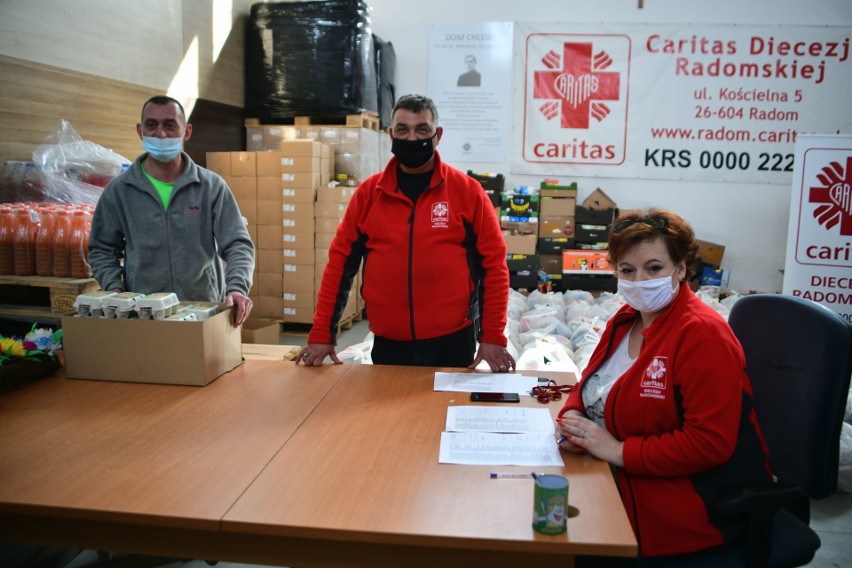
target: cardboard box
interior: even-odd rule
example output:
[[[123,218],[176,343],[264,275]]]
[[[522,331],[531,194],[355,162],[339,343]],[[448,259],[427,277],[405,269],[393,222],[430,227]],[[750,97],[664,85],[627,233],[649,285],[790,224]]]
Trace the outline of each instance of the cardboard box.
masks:
[[[302,138],[304,139],[288,140],[282,141],[280,145],[280,152],[289,157],[321,157],[322,153],[320,142],[314,139]]]
[[[322,185],[317,190],[316,202],[324,202],[347,203],[349,202],[357,187],[353,186],[337,185],[332,186]]]
[[[280,277],[283,273],[283,261],[281,249],[271,248],[269,249],[256,249],[256,265],[258,273],[277,273]]]
[[[313,266],[315,259],[314,247],[292,248],[285,247],[282,250],[283,259],[285,264],[289,263],[296,264],[309,264]]]
[[[562,275],[562,255],[560,250],[560,254],[538,254],[539,264],[539,268],[543,270],[546,274],[553,275]]]
[[[257,225],[276,225],[281,226],[284,217],[284,213],[282,209],[282,205],[280,201],[268,201],[257,201]]]
[[[266,319],[255,319],[249,318],[242,324],[241,331],[242,343],[279,345],[280,326],[277,321]]]
[[[281,296],[283,292],[283,270],[279,272],[258,272],[257,277],[254,283],[254,289],[259,296]]]
[[[576,189],[569,189],[541,188],[540,192],[539,217],[552,216],[572,216],[575,214],[576,200]]]
[[[574,239],[566,237],[545,237],[538,240],[538,252],[543,255],[560,255],[560,259],[563,250],[576,248]]]
[[[720,268],[725,248],[724,245],[696,239],[696,241],[699,247],[698,252],[698,256],[704,264],[718,268]]]
[[[533,255],[536,251],[537,238],[534,234],[530,235],[506,235],[504,232],[504,240],[505,238],[508,253],[513,253],[527,255]]]
[[[575,213],[575,222],[578,224],[601,225],[608,225],[612,224],[617,214],[615,208],[599,209],[594,209],[584,206],[577,206]]]
[[[252,311],[252,315],[262,318],[269,318],[277,320],[281,320],[283,316],[283,300],[281,296],[257,296],[252,298],[254,304]]]
[[[238,207],[241,215],[244,216],[250,225],[258,225],[258,203],[255,199],[242,198],[238,198]],[[244,179],[251,179],[249,178],[241,178]]]
[[[608,253],[605,251],[583,250],[571,250],[562,250],[563,260],[563,274],[587,274],[591,273],[602,274],[612,274],[613,271],[608,259]]]
[[[278,191],[280,199],[283,203],[304,204],[313,204],[316,198],[316,189],[312,187],[284,187]],[[279,184],[284,183],[279,180]]]
[[[242,363],[240,341],[240,330],[231,325],[229,309],[203,321],[177,321],[63,317],[62,322],[66,378],[204,386]]]
[[[597,187],[582,203],[584,208],[598,210],[615,209],[617,206],[616,202],[609,197],[604,191]]]
[[[206,168],[226,178],[231,177],[231,157],[229,152],[206,152]]]
[[[280,251],[282,246],[283,232],[283,228],[281,223],[273,225],[259,225],[257,228],[257,240],[255,241],[257,249],[271,249]]]
[[[501,217],[508,217],[508,221],[527,221],[532,217],[538,218],[539,204],[539,196],[535,195],[503,194],[501,198]]]
[[[595,243],[608,241],[611,225],[607,224],[603,225],[583,224],[578,223],[576,227],[574,236],[577,242],[591,242]]]
[[[554,217],[542,217],[539,221],[539,231],[538,235],[540,238],[549,237],[573,237],[575,233],[575,221],[573,216],[556,216]]]
[[[318,167],[315,171],[305,172],[287,172],[281,173],[281,177],[284,187],[307,188],[315,188],[319,186],[319,170]]]
[[[282,244],[284,248],[296,249],[303,248],[315,248],[315,236],[313,231],[309,228],[295,228],[288,227],[284,229],[282,237]]]
[[[273,201],[280,202],[282,197],[282,183],[280,179],[280,175],[274,176],[260,176],[256,178],[257,182],[257,199],[261,201]]]
[[[231,177],[256,177],[256,152],[230,152],[231,157],[230,172]]]
[[[254,177],[233,177],[229,179],[229,186],[231,190],[238,202],[243,199],[257,200],[257,182],[258,178]]]
[[[509,253],[507,256],[507,267],[510,272],[525,271],[533,271],[538,269],[538,255],[532,254],[528,255],[522,254],[515,254]]]
[[[314,308],[301,308],[285,307],[282,309],[283,313],[283,321],[297,323],[307,323],[309,324],[313,322]]]
[[[332,241],[336,233],[332,232],[317,232],[314,236],[315,240],[314,244],[315,248],[329,249]]]
[[[342,220],[346,211],[348,204],[339,202],[317,202],[314,207],[315,217],[324,217]]]
[[[510,271],[510,288],[518,290],[526,290],[530,291],[536,289],[538,284],[538,278],[536,269],[529,271]]]

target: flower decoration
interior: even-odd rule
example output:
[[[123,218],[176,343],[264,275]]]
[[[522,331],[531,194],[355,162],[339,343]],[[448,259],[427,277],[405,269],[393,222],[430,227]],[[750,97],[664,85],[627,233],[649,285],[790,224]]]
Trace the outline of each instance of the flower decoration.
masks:
[[[12,380],[25,380],[53,374],[59,367],[59,362],[55,352],[61,348],[62,330],[57,330],[37,328],[35,323],[23,339],[14,337],[7,337],[0,335],[0,390],[11,385]]]

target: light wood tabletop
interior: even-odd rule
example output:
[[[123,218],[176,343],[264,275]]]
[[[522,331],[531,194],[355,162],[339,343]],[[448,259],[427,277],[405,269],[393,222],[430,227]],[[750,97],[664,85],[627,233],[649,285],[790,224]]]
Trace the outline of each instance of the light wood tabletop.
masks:
[[[100,531],[106,525],[218,531],[222,516],[347,370],[339,365],[307,370],[293,364],[249,360],[206,386],[180,386],[64,379],[61,374],[0,397],[0,532],[0,541],[11,531],[25,531],[26,516],[35,515],[42,535],[56,522],[57,534],[75,530],[61,521],[72,518]],[[95,541],[99,535],[85,535],[86,542]]]
[[[321,562],[336,566],[447,566],[462,565],[515,566],[553,560],[564,566],[577,554],[636,556],[636,542],[607,464],[593,458],[565,455],[565,467],[506,467],[439,464],[440,434],[444,431],[448,406],[471,404],[467,393],[433,391],[434,368],[353,365],[323,402],[225,516],[222,528],[226,535],[243,533],[276,537],[293,560]],[[526,473],[532,471],[565,474],[570,481],[569,504],[579,510],[579,515],[568,520],[568,532],[558,536],[543,536],[532,530],[533,479],[490,479],[492,470]],[[542,406],[529,397],[523,397],[522,405]],[[298,539],[307,539],[310,548],[299,549]],[[550,403],[551,414],[558,410],[558,403]],[[275,537],[265,546],[275,547]],[[368,545],[382,544],[380,551]]]
[[[580,510],[562,536],[543,536],[532,531],[533,480],[529,479],[490,479],[490,471],[530,472],[532,468],[450,465],[437,462],[448,406],[470,404],[466,393],[434,392],[434,368],[333,365],[309,368],[282,361],[249,360],[205,387],[157,385],[64,379],[61,374],[0,397],[0,540],[170,556],[311,567],[452,566],[513,566],[552,560],[569,567],[575,554],[636,555],[636,543],[607,465],[593,458],[564,455],[565,467],[534,468],[538,471],[565,474],[570,480],[569,504]],[[540,404],[525,397],[522,404]]]

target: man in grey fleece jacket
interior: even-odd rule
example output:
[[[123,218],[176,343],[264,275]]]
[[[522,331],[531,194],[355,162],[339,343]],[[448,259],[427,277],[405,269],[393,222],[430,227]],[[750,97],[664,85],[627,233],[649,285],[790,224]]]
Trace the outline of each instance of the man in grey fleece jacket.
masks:
[[[94,276],[104,290],[129,291],[144,293],[175,292],[180,300],[222,302],[233,307],[233,324],[237,326],[244,322],[253,307],[249,296],[255,260],[254,247],[231,190],[219,175],[197,165],[182,149],[183,143],[189,139],[192,129],[179,102],[169,97],[157,96],[145,102],[137,129],[145,151],[128,170],[110,182],[99,199],[92,221],[89,244],[89,261]]]

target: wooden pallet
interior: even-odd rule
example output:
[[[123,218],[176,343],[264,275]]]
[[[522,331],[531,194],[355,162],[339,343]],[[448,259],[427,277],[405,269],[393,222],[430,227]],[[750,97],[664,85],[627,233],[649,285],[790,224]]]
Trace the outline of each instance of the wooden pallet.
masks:
[[[332,126],[361,127],[376,131],[380,131],[380,122],[378,116],[373,113],[366,112],[361,114],[337,115],[299,116],[287,118],[279,118],[277,124],[304,126]],[[263,124],[260,119],[254,118],[246,118],[244,122],[244,126],[262,126]]]
[[[0,295],[3,299],[3,303],[0,307],[0,318],[24,321],[39,321],[47,323],[58,323],[61,317],[75,312],[74,303],[79,294],[100,289],[96,279],[82,279],[30,276],[0,275]]]

